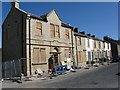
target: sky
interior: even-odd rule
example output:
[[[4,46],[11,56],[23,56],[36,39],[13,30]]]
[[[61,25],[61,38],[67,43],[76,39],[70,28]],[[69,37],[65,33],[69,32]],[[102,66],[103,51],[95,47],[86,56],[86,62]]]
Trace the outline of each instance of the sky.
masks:
[[[118,3],[116,2],[20,2],[20,8],[25,11],[39,16],[43,15],[50,12],[50,11],[54,9],[55,10],[62,21],[62,22],[67,23],[68,23],[72,26],[77,27],[80,31],[84,31],[93,35],[97,35],[95,36],[103,40],[103,36],[108,36],[114,39],[118,39]],[[2,23],[3,23],[10,10],[11,6],[11,3],[9,2],[2,2]],[[0,30],[0,35],[1,35],[1,31]],[[1,39],[1,37],[0,36],[0,41]]]

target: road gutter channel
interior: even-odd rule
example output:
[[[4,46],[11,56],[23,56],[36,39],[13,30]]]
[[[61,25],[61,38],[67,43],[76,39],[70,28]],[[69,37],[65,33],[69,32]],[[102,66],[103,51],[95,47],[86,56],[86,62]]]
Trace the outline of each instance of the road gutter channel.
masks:
[[[59,75],[55,77],[52,78],[54,79],[50,79],[50,77],[46,76],[46,79],[38,78],[33,78],[32,76],[32,83],[34,80],[34,82],[38,81],[39,82],[45,80],[45,81],[52,80],[56,80],[60,77],[62,77],[62,75],[65,77],[68,77],[69,79],[69,76],[74,75],[78,73],[82,73],[86,72],[90,70],[92,70],[103,67],[107,66],[107,63],[104,63],[104,65],[99,65],[98,67],[92,66],[89,67],[89,69],[85,69],[86,67],[87,66],[80,68],[82,69],[79,69],[75,72],[70,72],[70,71],[66,73],[66,74]],[[28,82],[23,80],[23,83],[27,82],[26,83]],[[5,80],[6,82],[7,84],[7,80]],[[8,83],[10,83],[9,80]],[[111,65],[111,64],[110,63],[110,65]],[[3,82],[4,82],[4,81],[3,80]],[[29,82],[30,82],[30,81],[29,80]]]

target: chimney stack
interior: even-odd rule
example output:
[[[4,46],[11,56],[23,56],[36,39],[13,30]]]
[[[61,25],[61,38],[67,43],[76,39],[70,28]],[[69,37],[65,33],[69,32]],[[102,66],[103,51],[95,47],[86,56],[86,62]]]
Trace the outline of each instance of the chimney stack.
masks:
[[[79,31],[78,28],[74,28],[74,32],[78,32]]]
[[[12,8],[19,8],[19,2],[17,0],[13,0],[15,1],[11,2]]]
[[[80,32],[80,33],[85,35],[85,32]]]
[[[90,36],[93,37],[95,37],[95,35]]]
[[[89,36],[91,36],[91,34],[86,34]]]

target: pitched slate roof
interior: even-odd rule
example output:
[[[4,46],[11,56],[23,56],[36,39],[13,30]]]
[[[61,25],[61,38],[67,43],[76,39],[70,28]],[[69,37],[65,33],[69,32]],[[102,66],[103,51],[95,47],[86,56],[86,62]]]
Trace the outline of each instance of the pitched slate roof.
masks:
[[[96,37],[92,37],[94,41],[95,40],[100,41],[105,41],[103,40],[102,40]]]
[[[104,40],[109,42],[112,43],[119,44],[120,41],[119,40],[115,40],[107,36],[104,36]]]
[[[47,18],[39,16],[32,14],[30,14],[30,17],[41,20],[47,22],[48,22],[47,19]]]
[[[62,22],[61,25],[62,26],[67,28],[71,28],[72,30],[73,26],[71,26]]]
[[[41,20],[47,22],[48,22],[47,17],[48,15],[49,17],[49,15],[53,10],[49,13],[45,14],[41,16],[33,15],[35,14],[28,13],[21,9],[17,8],[16,9],[25,14],[29,14],[30,16],[30,17]],[[62,22],[61,25],[61,26],[72,29],[74,27],[72,26],[71,26]],[[56,14],[60,20],[61,22],[61,20],[55,10],[54,10]]]
[[[74,32],[75,37],[76,36],[79,36],[89,38],[94,40],[103,41],[105,41],[98,38],[94,36],[96,35],[85,34],[85,31],[84,33],[82,32]]]
[[[81,32],[77,33],[79,32],[74,32],[75,37],[76,36],[87,37],[87,35],[85,34],[79,33]]]

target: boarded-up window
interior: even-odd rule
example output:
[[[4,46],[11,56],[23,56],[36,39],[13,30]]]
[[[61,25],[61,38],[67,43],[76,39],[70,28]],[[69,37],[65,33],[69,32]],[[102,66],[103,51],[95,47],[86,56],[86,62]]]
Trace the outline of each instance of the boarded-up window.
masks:
[[[55,37],[55,29],[54,24],[50,24],[50,34],[52,38]]]
[[[69,48],[69,59],[71,56],[71,50]]]
[[[69,49],[65,49],[64,53],[65,51],[65,58],[70,58],[71,57],[71,53]]]
[[[34,63],[38,63],[39,61],[39,48],[34,48],[33,51],[33,61]]]
[[[38,22],[36,22],[36,26],[35,35],[40,36],[42,35],[42,23]]]
[[[41,55],[40,61],[41,63],[45,63],[46,61],[46,52],[45,48],[41,48],[40,51],[40,57]]]
[[[41,49],[37,48],[34,48],[33,51],[33,63],[45,63],[46,61],[46,52],[45,48],[39,48]]]
[[[56,25],[56,33],[55,33],[57,38],[60,38],[60,30],[58,25]]]
[[[82,61],[82,52],[80,50],[78,53],[78,59],[81,64]]]
[[[66,39],[69,39],[69,30],[65,30],[65,33]]]
[[[86,62],[86,53],[87,52],[83,51],[83,55],[82,58],[83,56],[83,61]]]

